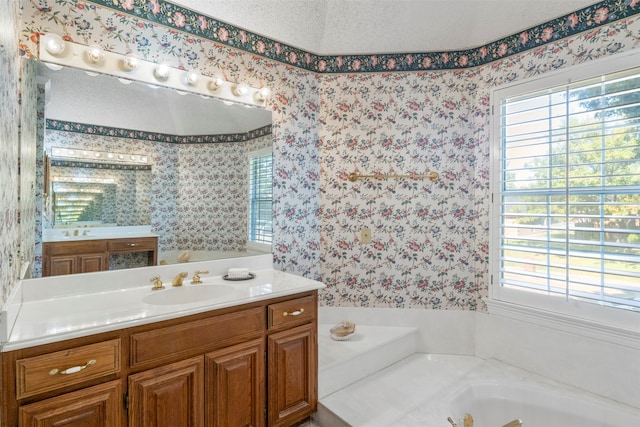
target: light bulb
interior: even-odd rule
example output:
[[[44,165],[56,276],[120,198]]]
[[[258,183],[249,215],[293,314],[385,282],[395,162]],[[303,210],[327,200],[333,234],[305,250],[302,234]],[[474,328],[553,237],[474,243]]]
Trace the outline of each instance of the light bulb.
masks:
[[[65,49],[66,45],[62,38],[55,34],[49,34],[45,45],[45,49],[52,55],[59,55],[63,53]]]
[[[200,77],[199,73],[196,71],[192,70],[188,72],[186,76],[186,80],[187,84],[192,86],[196,84],[198,81]]]
[[[136,69],[138,65],[138,60],[136,57],[132,56],[128,56],[122,60],[122,65],[125,71],[132,71]]]
[[[90,47],[87,51],[87,57],[90,62],[94,64],[96,64],[101,63],[104,59],[104,52],[98,47],[93,46],[95,47]]]
[[[266,87],[262,87],[256,92],[255,96],[258,101],[264,101],[271,96],[271,92],[270,88]]]
[[[234,88],[234,94],[237,96],[243,96],[247,94],[249,90],[249,88],[247,84],[243,83],[238,83]]]
[[[165,64],[161,64],[157,66],[156,66],[154,70],[154,74],[157,79],[160,80],[165,80],[168,78],[170,71],[169,67]]]
[[[222,85],[224,83],[224,79],[218,76],[216,76],[211,80],[209,84],[209,88],[211,91],[215,91],[219,89]]]

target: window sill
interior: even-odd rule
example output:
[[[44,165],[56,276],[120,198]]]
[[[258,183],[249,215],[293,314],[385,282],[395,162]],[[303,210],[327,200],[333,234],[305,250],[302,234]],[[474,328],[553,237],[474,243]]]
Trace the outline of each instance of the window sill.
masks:
[[[486,299],[485,302],[488,308],[489,315],[494,315],[524,322],[538,326],[545,327],[568,333],[608,342],[640,350],[640,313],[634,312],[622,313],[622,316],[616,316],[615,322],[604,322],[587,319],[577,315],[557,312],[535,307],[492,299]]]

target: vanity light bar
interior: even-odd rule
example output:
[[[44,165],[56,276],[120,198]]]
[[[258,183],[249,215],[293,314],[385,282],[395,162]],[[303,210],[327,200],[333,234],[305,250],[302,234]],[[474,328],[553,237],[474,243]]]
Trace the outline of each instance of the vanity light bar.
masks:
[[[51,150],[51,158],[58,159],[70,159],[86,161],[95,161],[118,162],[133,164],[148,164],[148,157],[144,155],[107,152],[95,150],[88,150],[72,149],[53,147]]]
[[[67,182],[80,183],[103,184],[115,184],[116,182],[114,178],[93,178],[83,177],[61,176],[55,176],[51,178],[51,182]]]
[[[73,42],[65,41],[57,34],[46,34],[40,37],[40,60],[53,68],[61,66],[68,66],[84,70],[90,73],[95,72],[112,75],[123,81],[129,82],[133,80],[155,86],[163,86],[208,97],[210,96],[251,106],[264,106],[266,101],[271,94],[271,90],[266,87],[256,88],[250,86],[243,82],[236,83],[227,81],[220,77],[209,77],[200,75],[196,70],[184,70],[170,67],[165,64],[158,64],[140,59],[130,55],[124,55],[103,50],[95,46],[87,46]]]

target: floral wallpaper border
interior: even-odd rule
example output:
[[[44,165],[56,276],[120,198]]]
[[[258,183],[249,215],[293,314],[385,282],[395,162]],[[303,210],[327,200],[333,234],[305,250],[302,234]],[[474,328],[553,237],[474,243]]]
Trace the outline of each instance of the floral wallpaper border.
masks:
[[[150,165],[134,165],[124,164],[108,163],[92,162],[72,161],[55,159],[51,159],[51,166],[73,167],[95,169],[116,170],[139,171],[147,170],[151,170],[152,166]]]
[[[91,0],[96,4],[179,31],[280,62],[318,73],[353,73],[466,69],[472,67],[479,66],[587,31],[594,30],[603,25],[640,13],[640,0],[606,0],[499,40],[476,48],[459,51],[332,56],[320,56],[267,38],[233,26],[164,0]],[[75,23],[76,30],[81,29],[81,23]]]
[[[147,132],[138,130],[128,129],[58,120],[47,119],[46,124],[48,130],[52,130],[104,136],[143,140],[159,142],[182,144],[222,143],[245,142],[265,136],[272,133],[272,126],[268,125],[243,133],[208,135],[185,135],[187,136]]]

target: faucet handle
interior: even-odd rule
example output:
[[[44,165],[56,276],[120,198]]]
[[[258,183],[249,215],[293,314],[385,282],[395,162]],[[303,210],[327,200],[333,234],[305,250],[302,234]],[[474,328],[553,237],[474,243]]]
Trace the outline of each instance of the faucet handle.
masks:
[[[154,286],[153,284],[152,290],[159,290],[164,289],[164,287],[160,277],[160,275],[158,275],[151,278],[150,277],[150,282],[153,282]]]
[[[200,277],[200,274],[209,274],[209,271],[195,271],[191,281],[191,284],[198,284],[202,283],[202,281]]]

